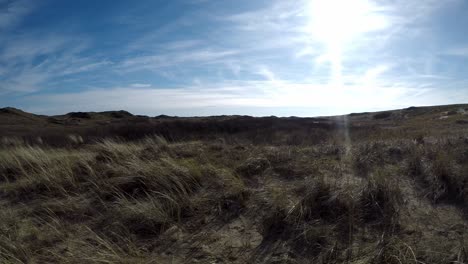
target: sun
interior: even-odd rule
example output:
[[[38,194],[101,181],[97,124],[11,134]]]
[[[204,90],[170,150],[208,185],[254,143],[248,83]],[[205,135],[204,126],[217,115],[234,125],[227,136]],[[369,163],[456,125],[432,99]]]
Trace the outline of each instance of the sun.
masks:
[[[385,16],[381,13],[385,10],[373,2],[366,0],[309,0],[307,9],[309,21],[307,28],[312,37],[322,43],[327,48],[326,60],[332,64],[332,68],[333,82],[341,84],[342,58],[343,52],[352,41],[357,41],[364,34],[373,31],[383,29],[388,26]]]
[[[386,26],[385,18],[380,14],[381,8],[374,3],[367,0],[311,0],[308,7],[309,11],[310,25],[313,34],[318,38],[326,42],[339,42],[348,40],[353,37],[362,33],[377,30]]]

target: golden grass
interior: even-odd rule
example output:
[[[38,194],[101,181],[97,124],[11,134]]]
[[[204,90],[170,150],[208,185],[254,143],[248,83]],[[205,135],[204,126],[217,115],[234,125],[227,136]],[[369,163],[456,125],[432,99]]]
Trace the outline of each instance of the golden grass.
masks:
[[[16,144],[0,148],[0,263],[167,263],[198,262],[269,263],[273,261],[295,263],[464,263],[466,245],[464,239],[449,239],[464,232],[464,209],[467,205],[466,187],[468,162],[465,158],[466,138],[449,137],[419,142],[407,139],[354,142],[346,147],[338,143],[304,146],[264,146],[214,141],[168,142],[159,136],[132,142],[106,139],[94,144],[65,148],[56,148]],[[262,236],[261,243],[243,243],[241,248],[233,248],[225,245],[223,234],[235,241],[237,233]],[[435,216],[440,210],[449,223],[438,225]],[[418,239],[422,235],[431,241]]]

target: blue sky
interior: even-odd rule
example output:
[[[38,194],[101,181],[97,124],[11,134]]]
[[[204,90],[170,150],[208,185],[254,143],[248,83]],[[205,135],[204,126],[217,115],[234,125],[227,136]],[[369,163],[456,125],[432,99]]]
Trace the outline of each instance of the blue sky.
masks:
[[[136,114],[156,115],[163,114],[186,116],[232,114],[295,116],[328,115],[437,104],[468,103],[468,1],[458,0],[387,0],[301,0],[295,1],[273,0],[173,0],[167,1],[145,0],[136,1],[110,0],[93,1],[31,0],[0,0],[0,106],[11,106],[42,114],[58,114],[73,111],[96,111],[124,109]]]

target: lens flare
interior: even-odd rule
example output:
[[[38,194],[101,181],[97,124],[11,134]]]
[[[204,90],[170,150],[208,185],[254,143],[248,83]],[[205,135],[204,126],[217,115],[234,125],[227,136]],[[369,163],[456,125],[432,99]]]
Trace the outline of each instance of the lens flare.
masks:
[[[309,24],[308,28],[314,39],[318,40],[325,45],[327,52],[326,56],[331,65],[331,84],[338,86],[342,86],[342,69],[343,53],[349,43],[354,39],[359,38],[362,34],[386,28],[388,25],[386,18],[382,13],[384,9],[367,0],[310,0],[308,8]]]

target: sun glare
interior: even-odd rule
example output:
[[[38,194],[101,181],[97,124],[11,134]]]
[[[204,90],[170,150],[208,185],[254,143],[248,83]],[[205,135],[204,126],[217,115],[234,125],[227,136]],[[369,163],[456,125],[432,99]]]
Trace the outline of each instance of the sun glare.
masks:
[[[382,16],[377,13],[378,7],[367,0],[348,0],[344,1],[340,0],[311,0],[309,9],[310,11],[311,29],[313,34],[318,38],[326,42],[336,42],[348,40],[354,36],[363,33],[379,29],[385,27],[385,21]]]
[[[332,83],[336,85],[341,85],[342,55],[343,51],[350,42],[357,39],[361,34],[385,28],[387,25],[384,15],[379,14],[381,9],[375,4],[367,0],[310,0],[308,9],[310,22],[308,28],[314,39],[317,39],[325,45],[327,50],[326,59],[331,63],[332,69]]]

